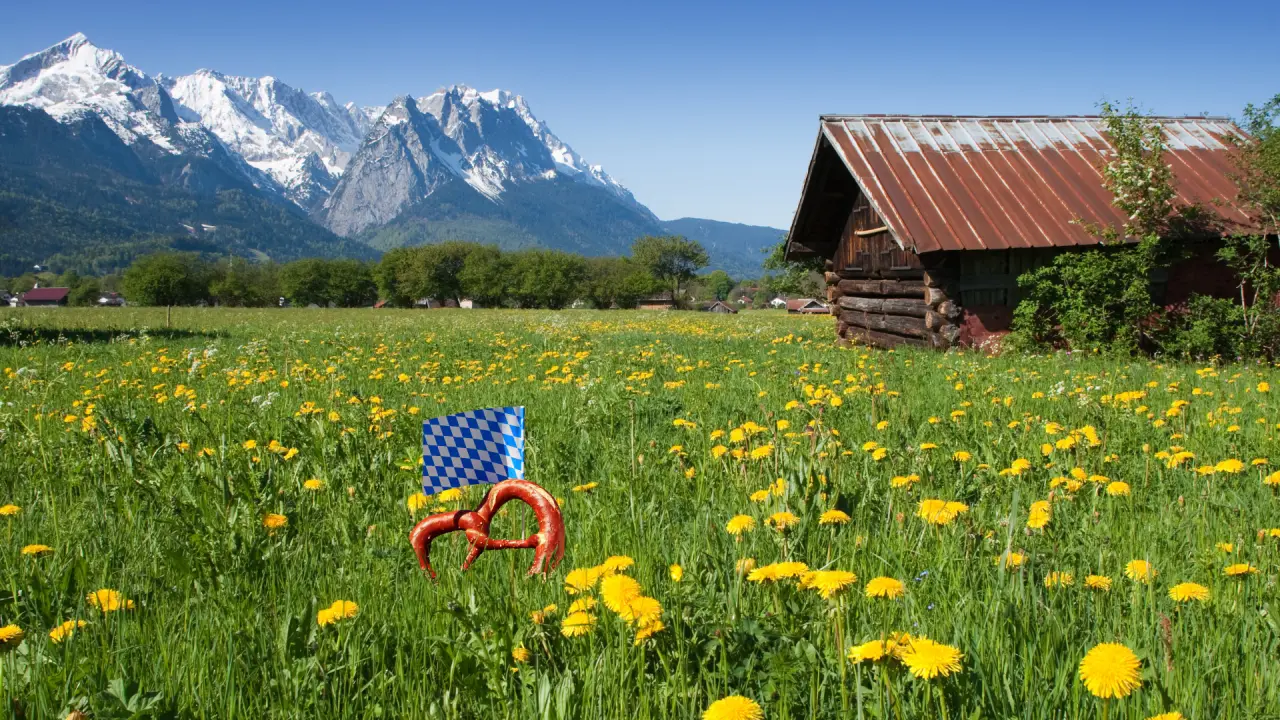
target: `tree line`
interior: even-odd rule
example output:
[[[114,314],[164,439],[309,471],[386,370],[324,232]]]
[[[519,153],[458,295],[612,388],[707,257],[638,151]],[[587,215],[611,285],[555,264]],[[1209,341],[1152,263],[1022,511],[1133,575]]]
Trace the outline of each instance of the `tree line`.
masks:
[[[563,308],[580,302],[595,308],[634,308],[645,298],[661,295],[680,305],[697,300],[736,300],[744,297],[755,307],[765,307],[777,294],[816,294],[820,277],[810,269],[782,261],[782,243],[770,249],[764,267],[775,272],[758,279],[735,280],[722,270],[699,274],[710,262],[706,251],[699,243],[680,236],[645,236],[634,242],[629,257],[591,257],[550,249],[499,250],[496,246],[454,241],[389,250],[377,263],[313,258],[284,263],[256,262],[240,257],[213,258],[196,252],[161,251],[139,257],[122,273],[98,277],[40,272],[0,280],[0,287],[16,294],[30,289],[36,284],[71,288],[71,305],[94,305],[102,292],[119,291],[131,305],[215,305],[235,307],[300,306],[366,307],[380,300],[393,307],[410,307],[427,298],[443,303],[470,299],[480,307]]]

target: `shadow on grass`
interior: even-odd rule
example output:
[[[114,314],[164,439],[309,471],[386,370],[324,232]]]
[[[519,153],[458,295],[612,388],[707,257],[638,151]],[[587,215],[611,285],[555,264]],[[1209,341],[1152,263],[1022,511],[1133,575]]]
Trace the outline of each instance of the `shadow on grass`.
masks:
[[[166,328],[141,330],[127,329],[104,329],[37,327],[0,328],[0,347],[37,344],[101,344],[145,338],[162,341],[168,341],[198,338],[221,338],[230,336],[225,332],[201,331]]]

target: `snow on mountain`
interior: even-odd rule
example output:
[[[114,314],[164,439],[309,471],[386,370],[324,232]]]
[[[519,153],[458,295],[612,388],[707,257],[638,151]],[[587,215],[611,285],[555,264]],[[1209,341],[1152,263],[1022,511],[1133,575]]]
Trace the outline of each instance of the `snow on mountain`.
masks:
[[[386,106],[363,107],[338,101],[327,92],[303,92],[273,77],[237,77],[206,69],[178,77],[151,76],[125,62],[117,52],[97,48],[81,33],[0,69],[0,104],[36,107],[65,122],[92,111],[127,144],[179,156],[198,155],[267,192],[287,199],[316,214],[340,234],[351,234],[388,221],[456,178],[495,204],[515,185],[566,180],[604,191],[648,223],[657,218],[599,166],[589,164],[534,116],[523,97],[502,90],[478,91],[464,85],[451,86],[415,100],[406,96]],[[358,166],[358,178],[351,179],[351,169]]]
[[[536,118],[522,96],[499,89],[482,92],[464,85],[454,85],[418,99],[419,108],[437,118],[445,128],[447,133],[465,147],[464,138],[477,137],[492,147],[497,146],[498,155],[510,160],[517,156],[523,159],[540,159],[541,151],[529,146],[537,143],[550,157],[552,165],[535,167],[536,174],[545,178],[558,174],[587,184],[605,188],[629,204],[638,205],[629,191],[605,172],[599,165],[591,165],[550,131],[546,124]],[[503,126],[512,114],[528,128],[527,134]],[[491,127],[500,133],[511,132],[508,137],[496,137],[485,130]],[[523,163],[518,167],[508,168],[517,171],[526,169]],[[529,179],[527,175],[514,179]],[[500,146],[505,142],[511,143],[505,147]]]
[[[416,99],[401,96],[381,113],[356,157],[319,213],[329,228],[344,236],[386,223],[446,185],[451,175],[495,203],[516,184],[564,179],[604,190],[630,209],[655,222],[652,212],[636,201],[629,191],[597,166],[591,166],[533,115],[523,97],[500,90],[481,92],[463,85],[455,85]]]
[[[96,48],[83,34],[77,33],[66,40],[42,51],[25,56],[12,66],[0,66],[0,104],[29,106],[42,109],[57,119],[72,116],[83,110],[93,110],[129,145],[143,138],[172,153],[180,152],[174,130],[179,121],[170,98],[154,79],[129,64],[117,52]]]
[[[93,112],[129,146],[150,145],[170,155],[194,155],[212,160],[225,170],[264,190],[277,193],[281,190],[271,178],[246,163],[239,154],[227,151],[218,138],[198,123],[184,121],[177,111],[171,96],[159,81],[125,62],[121,54],[94,46],[83,34],[79,33],[42,51],[25,56],[12,66],[0,66],[0,104],[26,106],[40,109],[57,119],[69,122],[81,117],[84,112]]]
[[[283,186],[294,201],[305,207],[313,207],[326,197],[360,145],[371,124],[364,113],[350,105],[342,106],[327,92],[307,94],[269,76],[260,78],[230,76],[203,69],[192,74],[173,78],[159,78],[173,99],[178,116],[185,121],[198,123],[210,130],[251,165],[267,173]]]

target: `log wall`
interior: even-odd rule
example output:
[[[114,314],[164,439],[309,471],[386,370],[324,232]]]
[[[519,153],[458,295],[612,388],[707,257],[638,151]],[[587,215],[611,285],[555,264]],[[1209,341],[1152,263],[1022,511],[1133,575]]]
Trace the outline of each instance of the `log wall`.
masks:
[[[826,274],[827,296],[836,317],[838,335],[842,340],[886,347],[908,345],[947,348],[959,341],[961,313],[950,273],[941,267],[930,267],[914,252],[900,248],[872,207],[860,198],[849,218],[834,257],[829,261]]]

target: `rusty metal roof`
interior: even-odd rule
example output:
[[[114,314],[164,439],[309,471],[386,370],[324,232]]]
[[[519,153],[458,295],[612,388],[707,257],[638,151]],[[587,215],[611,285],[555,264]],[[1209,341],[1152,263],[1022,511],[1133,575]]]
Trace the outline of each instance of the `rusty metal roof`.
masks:
[[[832,248],[833,217],[847,216],[852,199],[846,190],[842,199],[833,154],[859,187],[901,246],[919,252],[1089,245],[1100,242],[1081,223],[1120,227],[1125,219],[1104,187],[1100,170],[1111,148],[1100,117],[983,117],[866,115],[821,117],[821,132],[792,230],[793,254],[802,255],[814,248]],[[1237,189],[1230,176],[1229,137],[1244,134],[1227,119],[1201,117],[1153,118],[1163,127],[1168,145],[1166,157],[1173,170],[1179,203],[1202,205],[1230,225],[1249,226],[1249,218],[1235,203]],[[815,174],[823,175],[822,187],[814,189]]]

